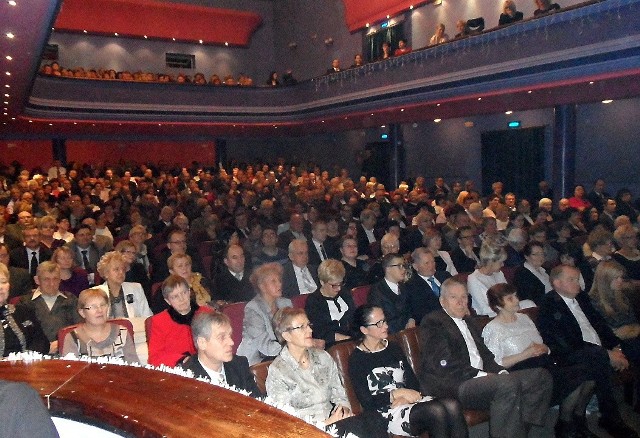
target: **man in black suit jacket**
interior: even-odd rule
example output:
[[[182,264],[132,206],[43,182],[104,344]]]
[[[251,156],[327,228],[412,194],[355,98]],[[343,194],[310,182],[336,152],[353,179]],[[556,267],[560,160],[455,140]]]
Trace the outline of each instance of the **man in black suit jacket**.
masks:
[[[10,248],[4,243],[0,243],[0,263],[5,264],[8,268],[10,280],[9,298],[25,295],[31,291],[33,287],[31,278],[28,269],[14,267],[9,265],[10,258],[9,253]]]
[[[612,390],[612,369],[621,370],[627,368],[629,364],[620,347],[620,342],[602,316],[595,309],[586,293],[581,292],[579,282],[580,271],[571,266],[561,265],[551,270],[550,279],[554,289],[545,295],[540,306],[537,324],[544,341],[559,364],[589,363],[590,380],[594,380],[596,385],[596,393],[601,414],[599,425],[615,437],[637,437],[639,436],[622,421]]]
[[[307,237],[304,233],[304,226],[305,220],[303,216],[299,213],[295,213],[290,216],[289,225],[289,229],[279,234],[278,239],[278,247],[284,249],[288,249],[291,242],[296,239],[307,239]]]
[[[367,299],[368,303],[382,308],[389,328],[389,333],[395,333],[407,328],[415,327],[415,320],[411,318],[411,313],[408,304],[408,295],[405,289],[404,281],[406,270],[403,257],[397,254],[389,254],[383,257],[381,264],[384,271],[384,278],[373,285]]]
[[[9,250],[22,246],[22,241],[19,239],[9,234],[6,234],[6,222],[4,218],[0,216],[0,243],[4,243],[8,246]]]
[[[439,301],[441,284],[452,275],[445,271],[436,271],[436,266],[433,254],[423,247],[417,249],[412,253],[413,267],[413,273],[405,288],[408,294],[409,307],[411,310],[414,321],[421,321],[425,315],[431,312],[442,308]]]
[[[326,74],[330,74],[341,71],[340,64],[340,60],[338,59],[333,59],[331,68],[327,69],[327,70]]]
[[[223,265],[216,271],[213,270],[215,287],[214,296],[215,300],[223,300],[229,302],[237,302],[250,301],[255,295],[253,288],[249,280],[249,273],[246,268],[246,262],[243,248],[238,245],[229,245],[224,252]]]
[[[358,255],[362,256],[365,255],[372,257],[376,256],[371,251],[371,244],[381,240],[381,231],[375,227],[377,222],[377,219],[374,212],[369,209],[363,209],[360,215],[360,222],[357,226]]]
[[[249,368],[248,362],[245,357],[234,355],[233,350],[232,330],[229,318],[221,313],[202,312],[194,317],[191,325],[193,338],[197,353],[189,357],[181,366],[185,369],[191,370],[196,377],[208,378],[215,384],[229,385],[248,392],[253,397],[259,397],[263,395],[258,388],[254,377]]]
[[[304,240],[297,239],[290,242],[288,249],[289,261],[283,264],[282,292],[284,297],[290,298],[302,294],[309,294],[320,288],[320,282],[318,276],[318,265],[309,265],[308,243]]]
[[[323,261],[329,258],[340,260],[340,255],[336,253],[336,249],[330,245],[326,245],[327,231],[327,225],[324,220],[318,219],[312,224],[311,237],[308,241],[309,264],[318,265]],[[320,253],[323,249],[324,253]]]
[[[420,324],[421,368],[419,378],[423,393],[439,397],[457,397],[464,409],[490,410],[490,436],[499,438],[526,437],[526,425],[543,425],[552,395],[552,378],[548,371],[540,368],[509,372],[495,362],[493,355],[485,345],[479,332],[468,317],[468,295],[465,284],[451,277],[442,284],[440,302],[443,308],[426,315]]]
[[[40,243],[40,232],[34,225],[27,225],[23,231],[24,241],[24,246],[13,249],[10,253],[10,265],[14,267],[26,269],[30,272],[30,277],[34,276],[37,269],[37,265],[45,261],[50,260],[52,253],[48,248]],[[34,253],[36,258],[36,263],[32,265]],[[35,280],[31,278],[32,283],[35,287]]]

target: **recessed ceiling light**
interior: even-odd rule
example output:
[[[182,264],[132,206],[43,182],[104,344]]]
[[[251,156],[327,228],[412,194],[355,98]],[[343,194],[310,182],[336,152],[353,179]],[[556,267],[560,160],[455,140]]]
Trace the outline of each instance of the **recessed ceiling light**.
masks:
[[[607,100],[603,100],[602,103],[604,104],[608,104],[613,102],[613,100],[611,99],[605,99]]]
[[[29,120],[29,123],[32,123],[33,121],[34,120]]]
[[[532,90],[530,90],[526,93],[531,94],[532,92]]]
[[[411,4],[409,9],[412,10],[414,9],[414,6],[412,5]]]
[[[387,15],[386,18],[389,19],[390,17],[390,15]]]
[[[114,34],[115,36],[119,36],[119,35],[116,31]]]
[[[403,108],[399,111],[404,112],[405,109]]]
[[[476,100],[480,101],[483,99],[480,97]]]
[[[144,39],[148,39],[148,36],[146,35],[144,35]]]
[[[9,97],[11,96],[7,93],[5,93],[4,95],[5,97]]]
[[[224,46],[229,46],[229,43],[227,42],[223,43],[226,45]]]
[[[51,123],[49,123],[49,126],[53,126],[53,124]]]
[[[72,123],[75,125],[77,125],[77,122]]]
[[[506,115],[510,115],[514,112],[510,110],[508,111],[506,111],[505,113]]]
[[[366,27],[369,28],[370,27],[370,23],[366,23]]]
[[[8,54],[5,58],[10,61],[13,59],[12,56],[9,55]]]
[[[176,41],[176,39],[174,38],[171,39],[174,41]]]
[[[6,89],[7,88],[10,88],[10,85],[9,84],[5,84]]]
[[[441,121],[441,119],[439,118],[437,118],[435,119],[434,120],[435,123],[440,123]]]
[[[203,44],[203,40],[201,38],[199,41],[200,44]]]
[[[8,76],[11,76],[11,73],[8,71],[4,73]]]
[[[381,125],[380,128],[386,128],[386,125]]]
[[[369,114],[372,116],[374,116],[374,113]]]
[[[4,112],[3,115],[6,116],[9,114],[6,112]]]
[[[159,123],[158,126],[162,126],[163,125]]]
[[[84,32],[86,35],[87,31],[88,30],[83,30],[83,34]]]
[[[7,34],[6,32],[6,37],[10,39],[12,39],[16,36],[13,33],[9,32]]]
[[[439,102],[436,106],[438,107],[442,105],[440,103]]]
[[[17,4],[15,0],[9,0],[8,3],[11,6],[16,6]]]
[[[16,119],[17,118],[13,117],[10,119],[15,121]]]
[[[6,105],[7,105],[10,103],[7,101],[2,102]]]
[[[325,123],[325,120],[320,121],[323,123]]]
[[[589,85],[593,85],[594,83],[595,82],[591,81],[590,80]]]

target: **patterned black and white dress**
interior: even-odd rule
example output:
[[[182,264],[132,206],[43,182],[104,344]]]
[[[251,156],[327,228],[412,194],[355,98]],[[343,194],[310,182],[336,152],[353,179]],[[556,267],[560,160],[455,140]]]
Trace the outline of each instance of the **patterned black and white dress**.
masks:
[[[388,432],[396,435],[407,436],[412,436],[410,432],[409,415],[414,404],[406,404],[391,408],[390,393],[394,389],[406,388],[419,391],[419,383],[405,356],[400,347],[387,341],[386,347],[379,351],[369,352],[358,345],[350,357],[349,374],[356,394],[364,410],[377,410],[388,422]],[[423,396],[417,403],[433,400],[431,396]]]

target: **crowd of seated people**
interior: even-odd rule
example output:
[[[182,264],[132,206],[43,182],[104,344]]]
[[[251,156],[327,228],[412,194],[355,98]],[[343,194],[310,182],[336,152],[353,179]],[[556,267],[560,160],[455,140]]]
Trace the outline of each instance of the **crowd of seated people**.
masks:
[[[182,364],[220,379],[221,362],[235,361],[225,320],[215,321],[196,335],[191,328],[202,314],[224,312],[235,303],[245,303],[235,348],[242,368],[274,359],[266,389],[317,420],[354,428],[364,427],[359,419],[354,419],[337,386],[332,394],[318,393],[314,407],[284,388],[305,380],[314,392],[319,384],[307,379],[317,365],[327,379],[335,379],[335,371],[322,350],[344,342],[358,342],[360,352],[384,363],[403,360],[395,347],[388,347],[387,336],[419,328],[423,345],[421,370],[414,369],[421,391],[410,374],[401,375],[372,403],[372,387],[358,387],[362,402],[381,415],[389,429],[428,430],[437,436],[443,422],[457,425],[459,406],[448,402],[451,396],[465,409],[491,410],[491,427],[520,437],[522,422],[506,422],[515,403],[522,407],[524,424],[539,424],[549,402],[567,403],[557,430],[564,436],[583,426],[585,391],[593,387],[601,403],[602,425],[616,436],[630,436],[611,397],[612,372],[640,363],[639,333],[633,294],[626,293],[640,285],[640,252],[638,246],[638,203],[625,188],[615,198],[607,193],[605,181],[598,179],[591,190],[576,190],[575,197],[591,204],[580,211],[573,200],[554,198],[546,182],[541,182],[534,197],[521,199],[497,181],[483,197],[471,181],[447,183],[439,177],[430,186],[422,176],[389,189],[372,177],[351,178],[344,168],[331,173],[314,165],[292,166],[280,159],[276,164],[236,165],[229,173],[224,168],[152,166],[101,166],[54,163],[50,169],[22,170],[18,163],[0,168],[4,184],[0,199],[0,302],[5,340],[3,354],[31,349],[47,353],[109,355],[171,366]],[[504,350],[495,362],[489,352],[494,345],[465,323],[483,315],[495,316],[502,329],[524,325],[514,313],[525,302],[540,309],[536,333],[529,329],[527,336],[546,347]],[[576,367],[580,354],[589,354],[597,366],[560,391],[552,392],[554,372],[514,368],[542,351],[563,352],[567,367]],[[532,379],[539,383],[536,402],[528,395],[510,403],[494,402],[517,386],[529,389]],[[364,300],[371,306],[354,326],[357,302],[350,288],[372,285]],[[477,362],[460,372],[441,364],[464,362],[464,345]],[[394,421],[394,408],[407,404],[413,413]],[[502,377],[485,387],[480,384],[513,367],[513,379]],[[58,345],[56,334],[61,328],[79,323]],[[211,325],[224,327],[224,340],[211,338]],[[436,407],[450,411],[428,421],[423,419]],[[515,287],[493,297],[492,293],[506,283]],[[211,343],[225,352],[205,351]],[[476,353],[463,339],[467,337],[475,342]],[[441,356],[452,349],[463,356]],[[433,405],[421,395],[438,397]],[[288,367],[295,362],[300,368],[293,373]],[[378,371],[362,369],[370,378]],[[296,306],[300,313],[282,312]],[[561,336],[574,335],[569,344]],[[562,320],[553,318],[562,309]]]

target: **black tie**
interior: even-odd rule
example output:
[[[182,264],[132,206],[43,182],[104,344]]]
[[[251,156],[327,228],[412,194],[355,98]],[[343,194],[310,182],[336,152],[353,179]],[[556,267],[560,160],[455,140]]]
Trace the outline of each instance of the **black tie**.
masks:
[[[92,271],[87,255],[88,250],[81,250],[84,269],[88,272],[86,273],[91,273]]]
[[[33,278],[36,274],[38,265],[38,261],[37,256],[35,251],[32,251],[31,254],[30,270],[30,274]]]
[[[320,248],[323,260],[329,259],[323,245],[321,244],[320,243]]]

